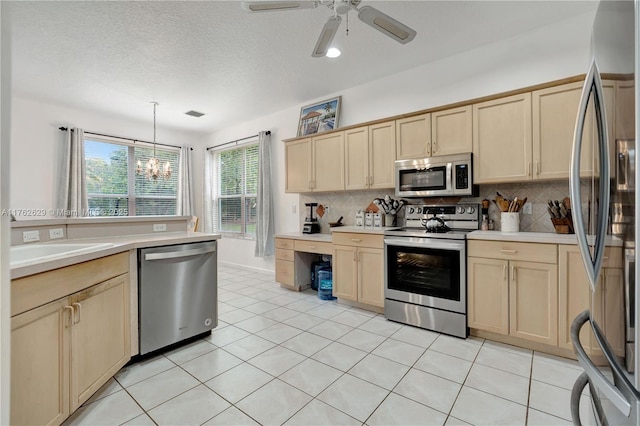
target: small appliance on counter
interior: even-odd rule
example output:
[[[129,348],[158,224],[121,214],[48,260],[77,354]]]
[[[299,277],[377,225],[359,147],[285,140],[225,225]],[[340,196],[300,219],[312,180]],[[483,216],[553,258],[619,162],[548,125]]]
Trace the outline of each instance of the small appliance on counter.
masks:
[[[318,203],[305,203],[305,206],[309,208],[309,215],[305,219],[305,223],[304,221],[302,233],[307,234],[312,234],[320,232],[320,227],[317,218],[315,218],[313,213],[314,207],[318,206]]]

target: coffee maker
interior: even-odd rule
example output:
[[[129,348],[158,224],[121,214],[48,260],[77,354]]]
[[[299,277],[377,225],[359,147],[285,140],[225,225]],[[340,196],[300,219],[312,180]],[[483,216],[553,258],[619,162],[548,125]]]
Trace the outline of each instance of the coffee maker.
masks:
[[[302,233],[307,234],[320,233],[320,227],[317,218],[314,218],[313,214],[313,210],[319,203],[305,203],[305,206],[309,208],[309,215],[305,219],[305,223],[304,221]]]

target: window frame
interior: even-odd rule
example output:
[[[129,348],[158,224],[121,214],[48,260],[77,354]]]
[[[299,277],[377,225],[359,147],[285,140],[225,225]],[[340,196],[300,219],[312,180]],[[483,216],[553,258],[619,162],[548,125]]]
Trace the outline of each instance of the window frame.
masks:
[[[213,172],[211,176],[213,183],[212,200],[213,216],[212,220],[215,232],[219,233],[225,237],[250,240],[256,240],[256,230],[252,233],[247,231],[247,199],[257,199],[257,187],[256,193],[250,194],[246,193],[247,187],[247,150],[254,147],[259,149],[259,141],[257,137],[244,143],[235,145],[228,147],[212,148],[211,151],[213,166]],[[220,162],[220,155],[226,152],[242,149],[243,155],[242,166],[243,166],[241,190],[242,194],[225,195],[221,195],[222,169]],[[240,198],[241,214],[241,228],[240,232],[236,232],[222,229],[222,215],[221,200],[226,199],[237,199]],[[255,154],[259,157],[259,151]]]
[[[176,212],[178,205],[178,188],[176,187],[175,195],[136,195],[135,180],[136,182],[135,165],[136,165],[135,152],[135,148],[142,148],[153,149],[153,143],[134,141],[130,142],[106,136],[95,136],[91,134],[85,134],[83,141],[83,146],[85,166],[85,179],[86,177],[86,145],[87,141],[123,146],[127,148],[127,194],[114,194],[90,193],[87,189],[87,199],[94,198],[119,198],[126,199],[127,203],[127,215],[118,214],[115,210],[111,214],[103,215],[90,215],[92,207],[89,207],[89,216],[98,217],[137,216],[150,216],[148,215],[138,215],[136,211],[136,199],[144,199],[175,200]],[[177,147],[156,144],[156,150],[175,152],[178,156],[175,164],[172,164],[173,173],[179,173],[181,148]],[[160,216],[177,216],[175,215],[153,214]]]

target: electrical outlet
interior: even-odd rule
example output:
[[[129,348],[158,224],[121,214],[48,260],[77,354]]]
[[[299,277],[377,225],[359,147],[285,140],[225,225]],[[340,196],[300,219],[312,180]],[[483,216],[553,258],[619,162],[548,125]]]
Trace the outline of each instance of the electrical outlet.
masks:
[[[33,231],[24,231],[23,234],[23,241],[24,243],[38,241],[40,240],[39,233],[38,229]]]
[[[330,207],[328,206],[324,206],[324,214],[327,214],[328,215],[330,211]]]
[[[296,214],[297,212],[297,208],[296,204],[292,204],[291,208],[291,212],[292,214]]]
[[[63,238],[64,236],[64,232],[62,228],[56,228],[54,229],[50,229],[49,232],[50,239],[56,239]]]
[[[153,224],[153,231],[156,232],[162,232],[166,231],[166,224]]]
[[[532,213],[532,205],[531,203],[527,203],[526,205],[525,203],[522,209],[522,213],[524,214],[531,215]]]

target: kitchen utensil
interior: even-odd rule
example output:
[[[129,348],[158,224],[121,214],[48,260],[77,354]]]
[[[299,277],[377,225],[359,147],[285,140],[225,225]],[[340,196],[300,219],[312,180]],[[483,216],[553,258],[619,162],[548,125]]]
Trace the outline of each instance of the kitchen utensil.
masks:
[[[367,207],[365,211],[368,212],[376,213],[380,210],[378,206],[372,202],[373,203],[370,203],[368,207]]]
[[[319,217],[323,217],[325,212],[325,210],[324,206],[320,204],[316,209],[316,213],[318,216]]]
[[[342,216],[335,222],[330,222],[329,225],[330,227],[334,227],[343,226],[342,222],[343,218],[343,216]]]

